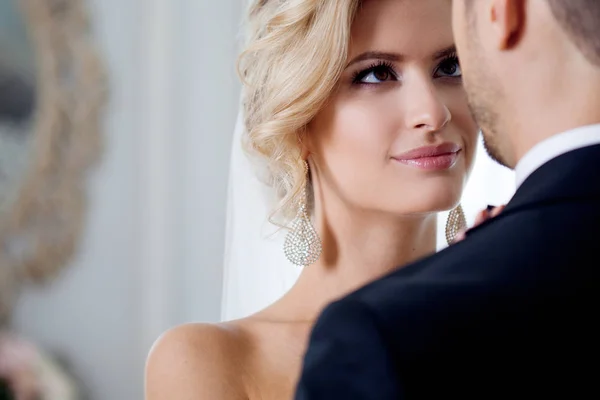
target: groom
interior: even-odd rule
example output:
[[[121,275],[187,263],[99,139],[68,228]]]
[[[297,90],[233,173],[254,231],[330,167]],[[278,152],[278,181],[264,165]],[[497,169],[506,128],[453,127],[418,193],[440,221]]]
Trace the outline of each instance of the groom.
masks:
[[[600,272],[600,0],[453,0],[453,23],[466,87],[474,115],[481,127],[489,154],[500,163],[516,170],[518,191],[500,215],[469,231],[466,239],[429,258],[403,268],[328,306],[320,317],[312,333],[296,395],[296,400],[407,399],[502,399],[583,398],[597,397],[599,385],[594,368],[599,359]]]

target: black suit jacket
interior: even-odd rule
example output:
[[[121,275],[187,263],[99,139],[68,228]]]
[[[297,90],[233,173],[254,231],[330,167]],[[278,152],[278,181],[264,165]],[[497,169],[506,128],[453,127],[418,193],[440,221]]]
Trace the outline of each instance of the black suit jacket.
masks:
[[[596,397],[600,389],[600,378],[597,374],[599,332],[598,328],[600,287],[598,277],[600,266],[600,144],[567,153],[547,163],[532,174],[521,186],[500,216],[473,229],[465,240],[430,257],[405,267],[328,306],[313,329],[296,395],[296,400],[367,399],[440,399],[452,396],[458,399],[519,398],[536,399],[560,397],[578,399]]]

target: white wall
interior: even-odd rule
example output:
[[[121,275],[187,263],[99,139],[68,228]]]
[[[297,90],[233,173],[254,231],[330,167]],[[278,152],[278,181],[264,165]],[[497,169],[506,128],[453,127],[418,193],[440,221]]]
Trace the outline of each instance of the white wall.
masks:
[[[106,117],[104,158],[89,181],[89,213],[80,248],[69,269],[48,288],[29,288],[19,303],[15,323],[18,330],[49,349],[62,352],[73,364],[75,370],[89,387],[92,400],[134,400],[143,398],[143,365],[148,348],[160,332],[172,325],[187,321],[217,321],[220,313],[222,261],[229,154],[237,110],[239,87],[234,70],[237,34],[243,0],[88,0],[95,35],[108,65],[111,83],[111,98]]]

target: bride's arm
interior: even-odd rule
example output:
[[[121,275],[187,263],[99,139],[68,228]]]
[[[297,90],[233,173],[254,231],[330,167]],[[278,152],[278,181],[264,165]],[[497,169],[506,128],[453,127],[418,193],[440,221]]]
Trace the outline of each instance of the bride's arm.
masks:
[[[204,324],[190,324],[175,328],[167,332],[156,342],[151,351],[147,362],[145,384],[146,400],[189,400],[208,399],[231,400],[246,400],[240,379],[238,363],[235,359],[236,355],[231,353],[231,340],[222,329],[216,326]]]

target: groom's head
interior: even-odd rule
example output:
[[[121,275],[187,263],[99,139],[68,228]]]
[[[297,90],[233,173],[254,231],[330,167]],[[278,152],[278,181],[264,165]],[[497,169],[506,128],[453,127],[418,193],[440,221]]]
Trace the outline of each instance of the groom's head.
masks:
[[[453,15],[454,33],[463,72],[463,79],[473,113],[482,130],[487,150],[494,159],[512,168],[525,153],[538,142],[554,134],[582,125],[595,122],[600,104],[600,0],[453,0]]]

